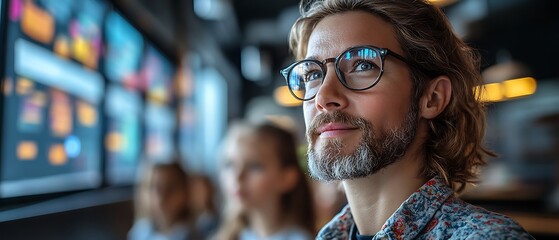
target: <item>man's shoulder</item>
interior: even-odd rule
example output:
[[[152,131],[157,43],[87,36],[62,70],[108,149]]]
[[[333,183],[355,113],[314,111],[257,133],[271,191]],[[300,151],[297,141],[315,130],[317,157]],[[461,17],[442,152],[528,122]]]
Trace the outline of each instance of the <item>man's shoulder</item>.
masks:
[[[467,203],[460,199],[454,196],[447,199],[441,208],[440,214],[435,217],[437,221],[436,225],[452,231],[446,233],[457,239],[492,239],[496,238],[503,239],[533,239],[521,226],[508,216],[501,214],[489,211],[483,208]]]
[[[349,205],[346,205],[333,219],[322,228],[318,234],[316,239],[348,239],[350,229],[354,223],[352,215],[350,210]]]
[[[454,196],[452,196],[446,200],[441,209],[441,219],[447,219],[453,222],[465,222],[473,226],[491,226],[495,225],[499,226],[508,225],[517,225],[517,223],[509,217],[502,214],[496,213],[485,209],[481,207],[470,204]]]

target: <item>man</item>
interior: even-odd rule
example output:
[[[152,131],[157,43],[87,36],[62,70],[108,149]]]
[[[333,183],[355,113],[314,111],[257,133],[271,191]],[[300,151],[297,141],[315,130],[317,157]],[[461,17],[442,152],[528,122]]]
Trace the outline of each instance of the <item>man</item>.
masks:
[[[302,16],[293,26],[290,38],[291,49],[299,61],[282,71],[292,94],[303,102],[304,113],[307,130],[309,166],[312,176],[323,181],[341,180],[349,205],[319,232],[318,239],[514,239],[533,239],[519,225],[509,218],[465,203],[455,196],[455,192],[460,192],[466,183],[475,181],[477,167],[485,165],[484,156],[495,156],[482,146],[485,119],[483,106],[477,101],[473,88],[483,83],[479,71],[478,57],[473,50],[454,35],[446,18],[439,9],[421,0],[396,0],[384,1],[362,0],[323,0],[301,5]]]

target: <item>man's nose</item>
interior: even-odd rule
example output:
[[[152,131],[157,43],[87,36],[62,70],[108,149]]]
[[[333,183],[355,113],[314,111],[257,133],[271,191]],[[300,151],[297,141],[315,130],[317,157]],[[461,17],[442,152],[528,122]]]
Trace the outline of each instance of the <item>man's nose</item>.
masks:
[[[315,100],[315,104],[316,108],[320,111],[330,111],[339,110],[346,107],[347,105],[346,91],[348,90],[341,82],[334,68],[334,63],[329,64],[325,64],[325,68],[331,68],[327,70],[322,83],[316,95]]]

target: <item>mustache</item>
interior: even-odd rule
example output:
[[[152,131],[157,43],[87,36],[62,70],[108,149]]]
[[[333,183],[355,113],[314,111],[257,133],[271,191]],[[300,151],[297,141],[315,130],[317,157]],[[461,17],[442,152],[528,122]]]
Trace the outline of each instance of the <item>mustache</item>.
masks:
[[[332,112],[322,113],[316,116],[312,121],[307,131],[307,137],[309,140],[312,135],[317,133],[318,128],[328,123],[333,123],[333,122],[345,124],[363,129],[372,126],[366,119],[358,117],[345,113],[341,111],[334,111]]]

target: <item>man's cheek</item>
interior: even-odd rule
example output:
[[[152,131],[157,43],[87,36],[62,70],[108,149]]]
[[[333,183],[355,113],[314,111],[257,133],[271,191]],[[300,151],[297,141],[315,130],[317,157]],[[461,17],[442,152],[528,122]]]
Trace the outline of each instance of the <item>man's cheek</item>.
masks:
[[[315,111],[311,108],[315,105],[305,102],[303,106],[303,113],[306,126],[307,130],[311,124],[313,119],[315,115]]]

